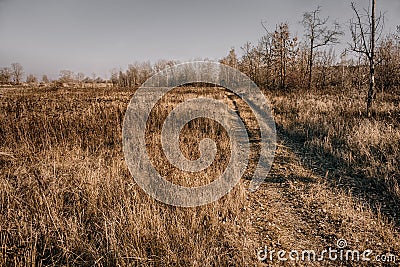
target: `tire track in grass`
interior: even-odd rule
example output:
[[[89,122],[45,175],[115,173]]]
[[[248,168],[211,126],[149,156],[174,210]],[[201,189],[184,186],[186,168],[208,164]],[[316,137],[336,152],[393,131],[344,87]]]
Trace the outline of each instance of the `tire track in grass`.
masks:
[[[276,253],[280,250],[291,251],[313,250],[318,253],[329,247],[336,248],[337,240],[343,238],[349,243],[347,249],[360,250],[371,249],[377,253],[384,253],[389,252],[400,256],[400,236],[395,227],[373,211],[369,206],[355,198],[343,188],[332,188],[327,182],[330,177],[329,173],[318,175],[319,170],[318,165],[311,154],[303,154],[295,142],[280,133],[276,156],[271,171],[264,184],[254,193],[248,195],[250,206],[248,210],[248,216],[252,226],[248,233],[256,246],[255,251],[266,246],[271,250],[275,251],[274,261],[257,262],[262,266],[278,266],[284,264],[302,266],[331,266],[333,261],[289,261],[285,262],[277,261]],[[352,261],[333,262],[335,266],[359,266],[367,263]],[[383,264],[374,262],[374,267]],[[312,163],[306,166],[302,162]]]

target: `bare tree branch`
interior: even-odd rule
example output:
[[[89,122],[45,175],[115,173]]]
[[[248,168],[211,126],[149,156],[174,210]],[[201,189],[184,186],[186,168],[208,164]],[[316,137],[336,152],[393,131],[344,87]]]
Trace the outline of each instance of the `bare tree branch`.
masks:
[[[336,22],[334,22],[333,26],[328,26],[329,17],[325,18],[320,17],[321,8],[319,5],[314,11],[303,13],[303,19],[301,22],[304,27],[306,32],[306,36],[310,43],[309,48],[308,71],[309,71],[308,84],[309,89],[311,88],[312,80],[312,76],[314,56],[314,52],[317,48],[338,43],[338,37],[344,34],[343,33],[340,28],[340,25]]]
[[[353,1],[351,5],[356,17],[356,21],[350,19],[350,30],[352,35],[353,43],[351,46],[351,50],[357,53],[365,55],[369,62],[369,87],[367,99],[367,113],[369,117],[371,113],[372,102],[375,96],[375,67],[377,63],[375,53],[375,44],[381,37],[382,32],[384,24],[384,16],[381,12],[377,19],[376,14],[376,0],[371,0],[371,12],[364,9],[365,16],[361,16]]]

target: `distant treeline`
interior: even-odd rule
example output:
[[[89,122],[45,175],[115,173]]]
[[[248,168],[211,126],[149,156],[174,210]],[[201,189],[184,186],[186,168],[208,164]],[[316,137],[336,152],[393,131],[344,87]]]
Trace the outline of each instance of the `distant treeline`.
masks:
[[[357,18],[363,18],[357,11],[356,7],[352,5],[356,15],[355,19],[350,21],[350,30],[352,37],[352,41],[345,50],[338,54],[335,50],[333,45],[339,43],[343,35],[342,26],[335,22],[329,23],[328,19],[320,17],[320,7],[310,12],[305,12],[301,23],[304,27],[304,35],[302,39],[292,34],[287,23],[281,23],[271,30],[262,22],[265,33],[255,45],[249,42],[243,44],[239,56],[233,47],[219,62],[237,69],[248,75],[258,86],[272,90],[327,89],[338,88],[361,88],[369,83],[371,79],[371,68],[373,67],[374,80],[377,90],[388,91],[397,90],[400,86],[400,27],[397,27],[397,31],[382,37],[379,32],[372,34],[369,13],[366,14],[368,19],[365,24]],[[90,77],[68,70],[62,70],[55,81],[50,81],[45,74],[40,79],[31,74],[26,76],[26,81],[21,81],[24,73],[22,64],[14,63],[9,67],[0,68],[0,84],[20,84],[24,82],[30,84],[43,84],[56,83],[66,85],[80,85],[90,83],[102,83],[108,86],[131,87],[137,87],[155,73],[178,63],[178,61],[168,60],[160,60],[152,64],[148,62],[141,62],[128,65],[126,70],[113,69],[108,80],[98,77],[93,73]],[[380,17],[374,18],[376,21],[375,30],[383,31],[383,23],[379,29]],[[374,40],[372,48],[370,40]]]

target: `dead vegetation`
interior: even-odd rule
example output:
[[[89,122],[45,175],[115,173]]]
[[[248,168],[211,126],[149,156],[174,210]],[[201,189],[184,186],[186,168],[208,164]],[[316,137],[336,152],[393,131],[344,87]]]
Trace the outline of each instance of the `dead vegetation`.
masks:
[[[249,244],[244,235],[246,224],[243,214],[246,203],[243,185],[237,186],[233,192],[217,202],[206,206],[190,209],[172,207],[157,202],[136,186],[125,164],[121,146],[121,130],[123,117],[132,91],[104,90],[74,91],[65,89],[57,91],[9,91],[1,97],[1,134],[0,230],[1,244],[0,265],[71,266],[75,265],[92,266],[121,265],[162,266],[175,265],[184,266],[245,265],[253,255],[245,250]]]
[[[155,201],[136,186],[125,164],[121,146],[121,130],[124,113],[133,92],[127,89],[4,89],[0,93],[0,265],[73,266],[107,266],[111,265],[162,266],[231,266],[264,265],[257,260],[257,248],[265,246],[275,249],[314,249],[320,251],[329,246],[335,246],[336,239],[345,238],[351,248],[360,250],[369,248],[381,253],[389,252],[400,256],[399,215],[399,162],[400,155],[399,106],[400,98],[379,93],[371,119],[366,116],[363,106],[364,101],[358,93],[324,94],[265,93],[272,104],[279,133],[279,144],[274,164],[265,184],[255,193],[246,192],[246,180],[241,181],[230,193],[215,203],[195,208],[176,208]],[[195,122],[183,131],[181,148],[189,158],[199,156],[195,145],[203,135],[201,127],[204,122]],[[218,163],[214,170],[201,176],[170,176],[171,181],[188,186],[199,185],[212,180],[221,171]],[[227,149],[223,131],[210,124],[207,134],[218,140],[222,149]],[[204,88],[199,91],[232,104],[232,100],[212,92],[213,88]],[[148,144],[155,158],[162,158],[156,145],[150,137]],[[197,96],[200,92],[181,87],[179,94]],[[172,106],[188,96],[176,99],[166,97],[164,102]],[[238,110],[245,110],[241,102],[236,102]],[[279,265],[283,262],[266,262],[265,265]],[[357,264],[344,261],[343,265]],[[243,118],[249,115],[245,112],[241,112]]]

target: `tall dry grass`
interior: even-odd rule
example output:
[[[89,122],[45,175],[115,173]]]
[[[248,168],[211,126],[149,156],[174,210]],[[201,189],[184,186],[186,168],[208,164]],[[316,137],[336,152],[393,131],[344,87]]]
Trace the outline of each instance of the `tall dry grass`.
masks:
[[[367,118],[364,113],[364,98],[357,92],[335,93],[266,93],[272,104],[280,137],[293,140],[307,151],[308,159],[314,160],[312,168],[308,168],[304,158],[294,159],[294,151],[281,145],[271,172],[271,177],[256,194],[248,195],[245,190],[246,181],[242,181],[230,193],[215,203],[195,208],[176,208],[157,202],[137,187],[126,166],[121,145],[121,130],[125,110],[134,91],[126,89],[18,89],[0,90],[0,266],[115,266],[236,266],[257,265],[256,253],[258,245],[287,250],[314,245],[318,249],[333,245],[337,238],[344,237],[357,248],[368,248],[381,242],[382,249],[398,252],[399,233],[391,228],[400,226],[398,213],[399,193],[400,96],[378,94],[373,118]],[[198,96],[199,92],[185,88],[175,92],[178,96],[166,97],[155,111],[154,124],[149,124],[148,148],[154,165],[172,181],[187,186],[201,185],[213,180],[224,167],[223,151],[218,165],[198,176],[177,173],[165,163],[157,138],[161,118],[175,105],[188,97]],[[181,148],[187,157],[194,159],[199,156],[197,145],[200,137],[213,137],[222,151],[229,150],[224,130],[208,121],[196,121],[183,128]],[[240,100],[231,95],[212,93],[212,97],[220,99],[238,111],[251,132],[257,127],[248,111],[240,108]],[[257,157],[257,147],[253,144],[250,158]],[[204,95],[211,94],[208,87],[201,90]],[[251,174],[252,162],[247,171]],[[200,129],[207,124],[208,130]]]
[[[0,265],[35,266],[107,266],[111,265],[166,266],[243,266],[254,260],[254,253],[248,251],[250,246],[245,233],[246,221],[243,215],[246,202],[243,183],[236,187],[231,193],[215,203],[195,208],[181,208],[165,205],[154,200],[137,187],[125,164],[121,146],[121,130],[125,110],[133,91],[112,89],[64,89],[40,90],[36,89],[12,90],[2,91],[0,102],[0,190]]]
[[[273,104],[277,125],[281,132],[300,142],[304,147],[316,157],[320,159],[321,169],[328,171],[340,169],[352,179],[331,181],[336,185],[349,189],[356,195],[365,199],[377,198],[370,203],[378,208],[387,209],[388,215],[400,225],[398,210],[400,202],[400,95],[378,93],[374,103],[373,116],[369,119],[365,113],[365,98],[363,93],[351,90],[346,92],[315,92],[311,93],[269,94]],[[392,207],[382,207],[390,204]]]

